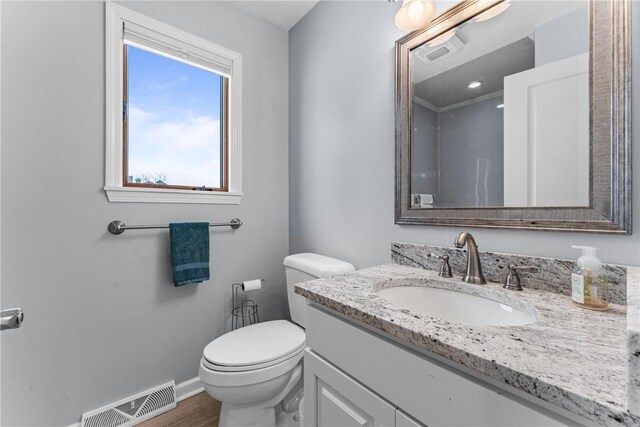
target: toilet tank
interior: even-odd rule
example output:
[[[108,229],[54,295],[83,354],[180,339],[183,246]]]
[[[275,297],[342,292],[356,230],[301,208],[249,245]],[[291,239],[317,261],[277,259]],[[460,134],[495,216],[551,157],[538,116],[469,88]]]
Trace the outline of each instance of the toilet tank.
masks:
[[[295,293],[295,284],[302,282],[316,279],[329,277],[333,275],[355,271],[355,267],[350,263],[321,255],[310,253],[301,253],[288,256],[285,258],[283,263],[285,267],[289,307],[292,321],[304,328],[305,326],[305,307],[306,303],[305,298]]]

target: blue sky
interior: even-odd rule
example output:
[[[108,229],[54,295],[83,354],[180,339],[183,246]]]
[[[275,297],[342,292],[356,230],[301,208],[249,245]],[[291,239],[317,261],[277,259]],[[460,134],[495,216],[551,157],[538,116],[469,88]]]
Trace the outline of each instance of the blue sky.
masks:
[[[129,140],[129,167],[127,176],[162,173],[166,175],[166,183],[176,185],[220,187],[220,75],[132,46],[127,46],[128,52]]]

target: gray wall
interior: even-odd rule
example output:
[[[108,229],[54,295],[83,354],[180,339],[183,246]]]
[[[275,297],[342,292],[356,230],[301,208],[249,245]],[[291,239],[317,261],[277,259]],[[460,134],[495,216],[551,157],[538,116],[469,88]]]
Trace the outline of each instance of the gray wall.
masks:
[[[587,52],[589,47],[588,20],[588,5],[550,21],[542,24],[536,27],[534,32],[535,36],[535,65],[536,67]]]
[[[413,101],[412,121],[411,184],[411,193],[436,194],[438,191],[438,175],[437,171],[438,165],[438,133],[437,126],[438,118],[437,113]]]
[[[107,203],[104,190],[104,5],[100,2],[2,3],[2,212],[2,308],[23,306],[27,317],[20,331],[2,331],[2,425],[67,425],[78,420],[81,413],[174,378],[178,383],[196,377],[203,346],[228,329],[231,283],[262,276],[268,283],[259,296],[262,320],[287,316],[282,260],[288,253],[288,33],[223,2],[179,2],[126,4],[132,8],[243,54],[244,186],[245,196],[240,206]],[[130,231],[118,237],[106,233],[107,222],[118,218],[135,225],[184,221],[225,221],[237,216],[245,222],[241,230],[217,229],[211,232],[211,282],[174,288],[171,281],[167,230]]]
[[[437,206],[477,207],[494,206],[503,206],[504,187],[503,182],[503,136],[504,132],[503,119],[503,110],[495,107],[502,102],[502,95],[493,98],[438,113],[439,124],[440,164],[440,184],[437,202]]]
[[[454,238],[461,229],[457,227],[401,226],[394,224],[394,41],[404,35],[394,26],[394,15],[400,3],[372,2],[321,2],[290,31],[290,252],[313,251],[347,260],[362,268],[390,261],[390,241],[400,241],[451,246]],[[576,258],[580,254],[570,248],[570,244],[589,244],[601,248],[601,258],[607,262],[640,265],[640,197],[634,197],[634,236],[616,236],[576,233],[472,229],[481,249],[522,254]],[[635,84],[633,98],[634,123],[640,121],[640,85]],[[634,30],[634,64],[640,63],[640,38]],[[633,155],[634,164],[640,165],[640,149],[635,149]],[[634,169],[634,182],[640,183],[640,166]],[[635,29],[638,24],[638,8],[633,8]],[[638,81],[640,67],[634,67],[634,81]],[[634,144],[637,148],[640,132],[634,132]]]

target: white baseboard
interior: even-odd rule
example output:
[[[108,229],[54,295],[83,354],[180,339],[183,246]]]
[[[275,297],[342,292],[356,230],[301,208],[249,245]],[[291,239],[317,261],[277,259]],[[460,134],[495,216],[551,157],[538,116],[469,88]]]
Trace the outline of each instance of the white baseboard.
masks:
[[[204,391],[204,387],[202,382],[198,376],[189,380],[183,382],[176,385],[176,401],[179,402],[197,394]]]
[[[199,393],[204,391],[204,387],[199,377],[196,377],[183,382],[176,385],[176,402],[179,402],[195,395]],[[67,427],[81,427],[81,422],[75,422]]]

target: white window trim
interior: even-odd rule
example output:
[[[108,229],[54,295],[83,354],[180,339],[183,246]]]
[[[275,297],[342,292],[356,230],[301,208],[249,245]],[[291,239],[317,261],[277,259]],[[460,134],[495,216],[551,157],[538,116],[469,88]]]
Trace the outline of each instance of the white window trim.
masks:
[[[239,204],[242,197],[242,156],[241,111],[242,89],[241,85],[242,67],[242,58],[240,54],[222,47],[156,20],[111,2],[105,2],[106,44],[106,110],[105,191],[110,202],[190,203],[227,204]],[[228,182],[228,192],[128,187],[123,186],[123,136],[122,121],[123,107],[122,103],[123,83],[123,25],[127,22],[141,26],[225,58],[232,62],[229,83],[228,160]]]

